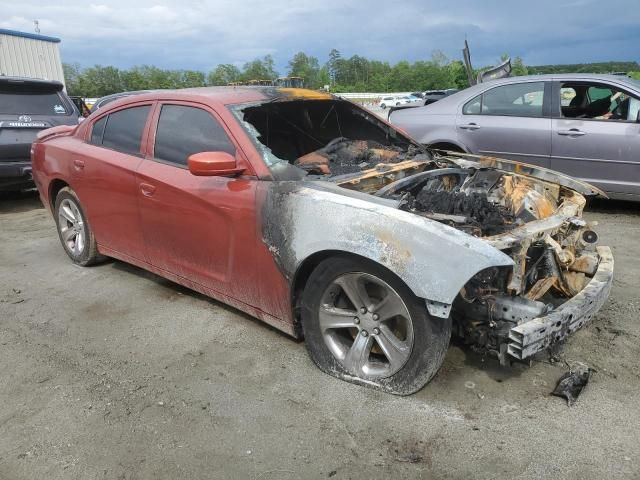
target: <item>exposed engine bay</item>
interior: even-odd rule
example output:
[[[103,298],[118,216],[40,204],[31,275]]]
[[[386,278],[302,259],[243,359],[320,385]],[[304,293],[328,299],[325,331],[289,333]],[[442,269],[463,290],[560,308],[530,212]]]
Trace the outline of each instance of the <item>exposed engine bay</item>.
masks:
[[[309,178],[331,181],[342,187],[397,201],[397,208],[421,216],[483,239],[513,258],[513,267],[495,267],[480,272],[462,287],[451,309],[455,330],[466,342],[483,351],[497,355],[503,363],[527,357],[525,341],[514,340],[514,328],[549,314],[582,291],[596,273],[600,260],[596,250],[598,236],[582,217],[585,197],[572,188],[571,180],[555,182],[554,172],[547,171],[548,177],[530,174],[526,168],[508,169],[496,159],[482,158],[478,160],[464,156],[440,156],[416,144],[372,115],[348,102],[328,100],[275,102],[243,108],[244,119],[258,132],[257,140],[278,158],[307,172]],[[544,347],[562,339],[583,324],[571,325],[558,325],[558,334],[543,339]]]

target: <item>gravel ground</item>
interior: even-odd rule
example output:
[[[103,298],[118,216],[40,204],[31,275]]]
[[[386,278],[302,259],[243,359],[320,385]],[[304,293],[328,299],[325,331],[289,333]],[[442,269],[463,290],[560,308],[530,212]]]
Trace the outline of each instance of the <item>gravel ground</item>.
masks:
[[[321,373],[307,357],[304,345],[237,311],[139,269],[114,261],[90,268],[72,266],[59,244],[52,219],[34,194],[0,198],[0,479],[161,479],[434,478],[587,479],[640,477],[640,328],[639,324],[640,214],[637,205],[612,202],[597,203],[586,215],[589,220],[598,220],[602,243],[613,246],[616,263],[616,276],[611,298],[594,321],[562,346],[554,363],[545,355],[531,365],[502,369],[494,358],[483,358],[452,344],[443,367],[431,384],[415,395],[401,398],[345,383]],[[562,399],[548,395],[569,363],[583,361],[597,370],[575,406],[570,409]]]

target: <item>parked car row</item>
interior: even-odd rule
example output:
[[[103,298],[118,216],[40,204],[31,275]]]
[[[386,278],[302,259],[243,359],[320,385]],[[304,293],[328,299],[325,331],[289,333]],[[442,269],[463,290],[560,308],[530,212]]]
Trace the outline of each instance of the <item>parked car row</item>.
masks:
[[[563,74],[505,78],[476,85],[425,107],[400,109],[390,113],[389,121],[421,143],[438,149],[511,159],[555,170],[597,185],[612,198],[640,200],[640,82],[623,76],[586,74]]]
[[[418,103],[422,99],[413,95],[398,95],[396,96],[386,96],[381,99],[378,105],[380,108],[385,109],[389,107],[396,106]]]

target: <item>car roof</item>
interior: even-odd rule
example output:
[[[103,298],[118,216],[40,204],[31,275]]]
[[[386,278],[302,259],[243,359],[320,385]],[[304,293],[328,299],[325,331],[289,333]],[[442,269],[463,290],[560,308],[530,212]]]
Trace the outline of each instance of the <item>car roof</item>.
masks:
[[[4,76],[0,75],[0,85],[5,84],[22,85],[26,86],[41,87],[45,87],[50,90],[60,91],[65,87],[61,82],[53,80],[49,80],[34,78],[11,76]]]
[[[604,74],[582,73],[560,73],[556,74],[531,75],[521,76],[515,76],[492,80],[479,84],[479,86],[494,85],[525,81],[539,81],[562,80],[602,80],[634,84],[633,80],[628,77],[621,75]]]
[[[220,87],[204,87],[169,90],[159,90],[135,94],[135,101],[172,99],[170,100],[199,101],[215,101],[226,105],[263,102],[267,101],[308,100],[337,99],[332,95],[325,92],[296,88],[267,87],[255,86],[224,86]],[[111,103],[109,107],[122,104],[133,100],[133,95],[128,95]]]

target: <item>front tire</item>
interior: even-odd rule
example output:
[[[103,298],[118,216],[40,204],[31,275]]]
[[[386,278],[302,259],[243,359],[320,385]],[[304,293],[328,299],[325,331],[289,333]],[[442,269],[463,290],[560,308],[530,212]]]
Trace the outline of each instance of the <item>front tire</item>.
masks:
[[[401,279],[383,267],[368,260],[346,256],[336,256],[321,262],[310,276],[302,296],[302,324],[306,345],[311,357],[321,370],[331,375],[353,382],[375,387],[394,394],[407,395],[417,392],[436,374],[444,359],[451,335],[451,319],[431,318],[426,309],[425,302],[414,295]]]
[[[98,252],[96,240],[75,192],[70,187],[64,187],[59,192],[55,200],[54,216],[56,223],[58,234],[64,250],[74,263],[82,266],[86,266],[94,264],[103,258]]]

